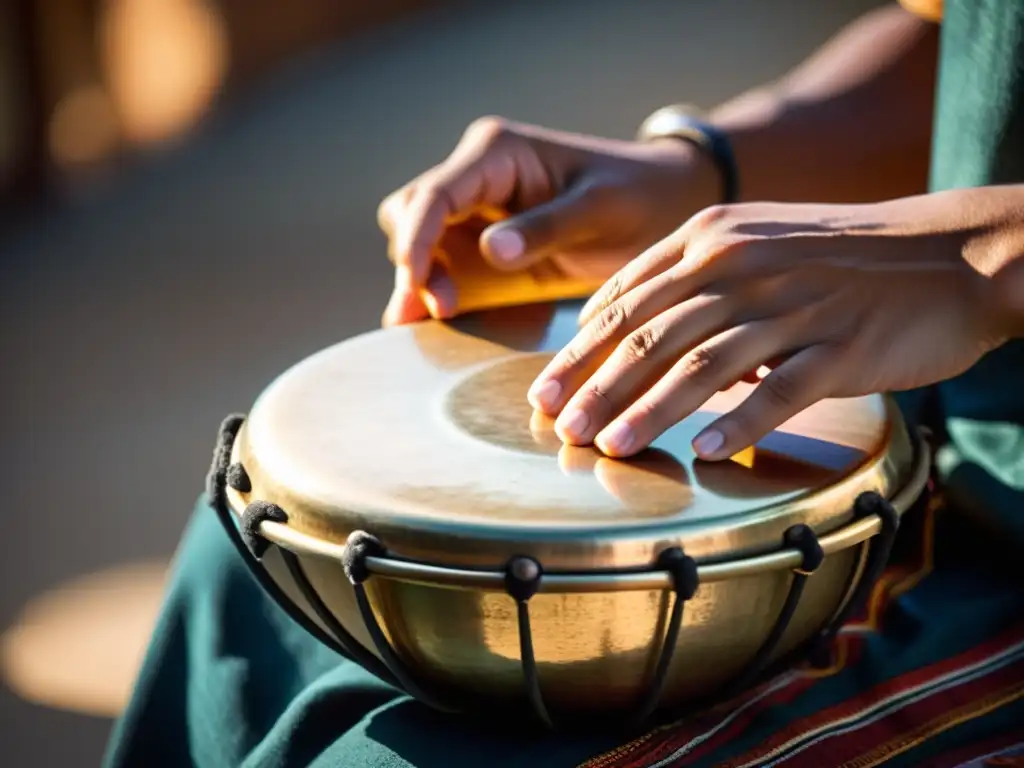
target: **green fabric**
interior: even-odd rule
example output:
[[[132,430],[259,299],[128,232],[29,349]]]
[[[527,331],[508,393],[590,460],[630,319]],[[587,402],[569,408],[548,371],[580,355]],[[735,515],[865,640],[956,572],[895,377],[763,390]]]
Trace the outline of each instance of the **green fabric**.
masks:
[[[931,186],[934,191],[987,185],[1024,182],[1024,3],[1019,0],[945,0],[933,151]],[[933,389],[949,441],[939,456],[939,469],[956,502],[985,523],[1024,543],[1024,341],[1014,341],[993,352],[966,373]],[[921,393],[908,393],[902,398],[911,419],[921,416],[917,406],[924,400]]]
[[[354,665],[340,659],[290,622],[284,612],[263,593],[224,534],[214,513],[201,498],[179,549],[166,602],[130,706],[116,727],[105,763],[108,767],[295,768],[302,766],[380,768],[568,768],[618,745],[614,734],[600,732],[574,737],[538,736],[516,732],[484,731],[475,723],[436,713],[394,692]],[[850,700],[865,689],[964,652],[1016,626],[1017,643],[1024,642],[1024,590],[1019,582],[973,565],[992,553],[991,542],[978,538],[962,519],[952,515],[939,522],[933,572],[888,609],[883,631],[867,636],[856,660],[834,676],[818,682],[785,705],[766,708],[739,733],[689,765],[709,768],[749,750],[787,725]],[[1003,734],[1024,721],[1023,697],[990,715],[943,732],[940,737],[894,758],[893,766],[918,766],[928,757]],[[903,545],[921,538],[916,521],[909,521]],[[1015,675],[1024,686],[1024,652],[1018,652]],[[815,766],[835,764],[819,756]],[[916,560],[899,550],[900,561]]]
[[[171,586],[132,700],[113,731],[105,764],[110,767],[295,768],[299,767],[438,768],[525,766],[565,768],[616,745],[613,734],[595,732],[586,737],[529,737],[518,733],[483,732],[459,719],[436,714],[398,694],[324,648],[295,627],[260,590],[225,537],[212,512],[201,502],[180,547]],[[989,561],[1015,562],[1024,529],[1024,344],[1014,342],[995,352],[961,377],[926,391],[904,393],[899,397],[910,420],[927,418],[922,404],[938,405],[948,439],[937,461],[955,499],[971,516],[944,520],[934,572],[890,608],[882,631],[868,637],[859,659],[838,675],[819,682],[785,706],[772,707],[755,718],[737,736],[686,765],[713,765],[756,745],[799,717],[836,705],[872,685],[979,644],[1024,616],[1024,591],[1011,580],[986,574]],[[934,190],[1024,180],[1024,4],[1018,0],[946,0],[932,180]],[[920,765],[928,759],[1013,730],[1024,721],[1024,699],[952,729],[894,757],[889,765]],[[998,556],[996,542],[977,533],[979,521],[997,529],[1007,550]]]

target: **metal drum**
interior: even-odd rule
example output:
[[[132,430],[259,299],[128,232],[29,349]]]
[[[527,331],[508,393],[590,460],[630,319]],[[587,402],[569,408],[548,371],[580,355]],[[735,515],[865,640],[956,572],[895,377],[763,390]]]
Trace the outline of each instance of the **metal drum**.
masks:
[[[369,333],[329,348],[295,365],[265,389],[246,417],[229,417],[222,427],[209,480],[210,500],[262,584],[292,616],[328,645],[414,696],[442,710],[473,713],[491,706],[556,725],[605,714],[620,722],[642,723],[654,714],[737,692],[828,643],[885,566],[900,517],[923,495],[930,465],[926,449],[885,396],[822,402],[794,418],[751,450],[722,463],[698,461],[689,444],[700,428],[744,397],[749,384],[721,393],[633,460],[611,460],[593,449],[562,446],[548,420],[533,413],[524,396],[533,377],[576,330],[577,303],[487,311],[449,323],[430,322]]]

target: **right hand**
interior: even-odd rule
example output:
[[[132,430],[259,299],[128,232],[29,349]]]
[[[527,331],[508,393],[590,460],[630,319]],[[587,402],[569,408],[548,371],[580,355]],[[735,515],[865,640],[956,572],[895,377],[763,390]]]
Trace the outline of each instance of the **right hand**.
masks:
[[[378,207],[378,220],[389,240],[389,254],[396,267],[395,288],[382,318],[385,325],[405,324],[430,317],[449,318],[467,309],[455,284],[473,279],[508,280],[508,274],[529,269],[536,280],[584,281],[598,287],[630,260],[674,230],[693,213],[717,201],[719,181],[710,161],[689,144],[671,139],[647,144],[572,134],[484,117],[472,123],[449,158],[388,196]]]

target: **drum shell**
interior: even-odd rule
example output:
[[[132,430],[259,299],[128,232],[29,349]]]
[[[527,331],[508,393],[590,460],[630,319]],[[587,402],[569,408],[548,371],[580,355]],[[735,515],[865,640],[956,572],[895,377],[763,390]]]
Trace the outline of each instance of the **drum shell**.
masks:
[[[628,462],[611,461],[590,448],[565,446],[543,420],[536,420],[523,394],[572,324],[572,312],[559,310],[542,333],[519,338],[525,325],[510,317],[493,326],[416,324],[339,344],[296,365],[267,388],[215,455],[215,477],[234,466],[237,483],[226,488],[227,504],[255,554],[249,563],[276,582],[275,599],[323,639],[340,638],[369,670],[438,708],[490,714],[480,706],[496,699],[538,717],[601,713],[620,719],[645,718],[654,702],[664,708],[738,691],[770,663],[837,622],[858,586],[856,606],[884,565],[898,520],[925,488],[929,456],[888,397],[823,402],[796,416],[733,462],[699,463],[690,442],[699,430],[743,401],[742,385],[719,395],[671,429],[652,450]],[[524,582],[508,577],[521,556],[533,559],[542,573],[537,593],[517,604]],[[673,590],[673,577],[684,594],[691,587],[667,556],[696,561],[699,581],[694,596],[680,603]],[[681,627],[671,652],[663,646],[677,605],[683,605]],[[817,568],[805,534],[811,528],[825,558]],[[348,578],[356,573],[370,576],[355,589]]]
[[[628,712],[644,694],[660,651],[673,598],[669,589],[610,589],[597,592],[540,592],[529,601],[534,647],[542,692],[550,709],[565,714]],[[505,591],[457,588],[374,575],[366,584],[377,621],[399,657],[424,685],[475,705],[484,702],[520,705],[526,713],[516,603]],[[660,704],[669,707],[708,697],[738,677],[767,639],[785,602],[794,575],[787,568],[702,584],[684,610],[683,623]],[[862,572],[864,547],[855,546],[831,553],[807,582],[795,612],[770,659],[782,657],[821,630],[846,602]],[[374,647],[356,605],[355,595],[339,560],[302,552],[297,558],[310,587],[342,626],[368,650]],[[325,630],[278,552],[270,549],[261,564],[296,607]]]

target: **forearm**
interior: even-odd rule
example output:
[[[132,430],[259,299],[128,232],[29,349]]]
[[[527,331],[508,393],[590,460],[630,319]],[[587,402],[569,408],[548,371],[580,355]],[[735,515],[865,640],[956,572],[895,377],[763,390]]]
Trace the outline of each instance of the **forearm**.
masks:
[[[730,136],[739,169],[743,199],[850,203],[880,200],[921,193],[927,185],[938,48],[938,26],[916,18],[896,5],[870,14],[853,23],[792,73],[772,86],[753,91],[717,108],[711,119]]]
[[[965,255],[980,273],[991,275],[995,290],[995,305],[1004,325],[1008,338],[1024,338],[1024,183],[965,191],[966,204],[961,206],[969,211],[973,208],[987,213],[982,217],[984,224],[978,226]]]

